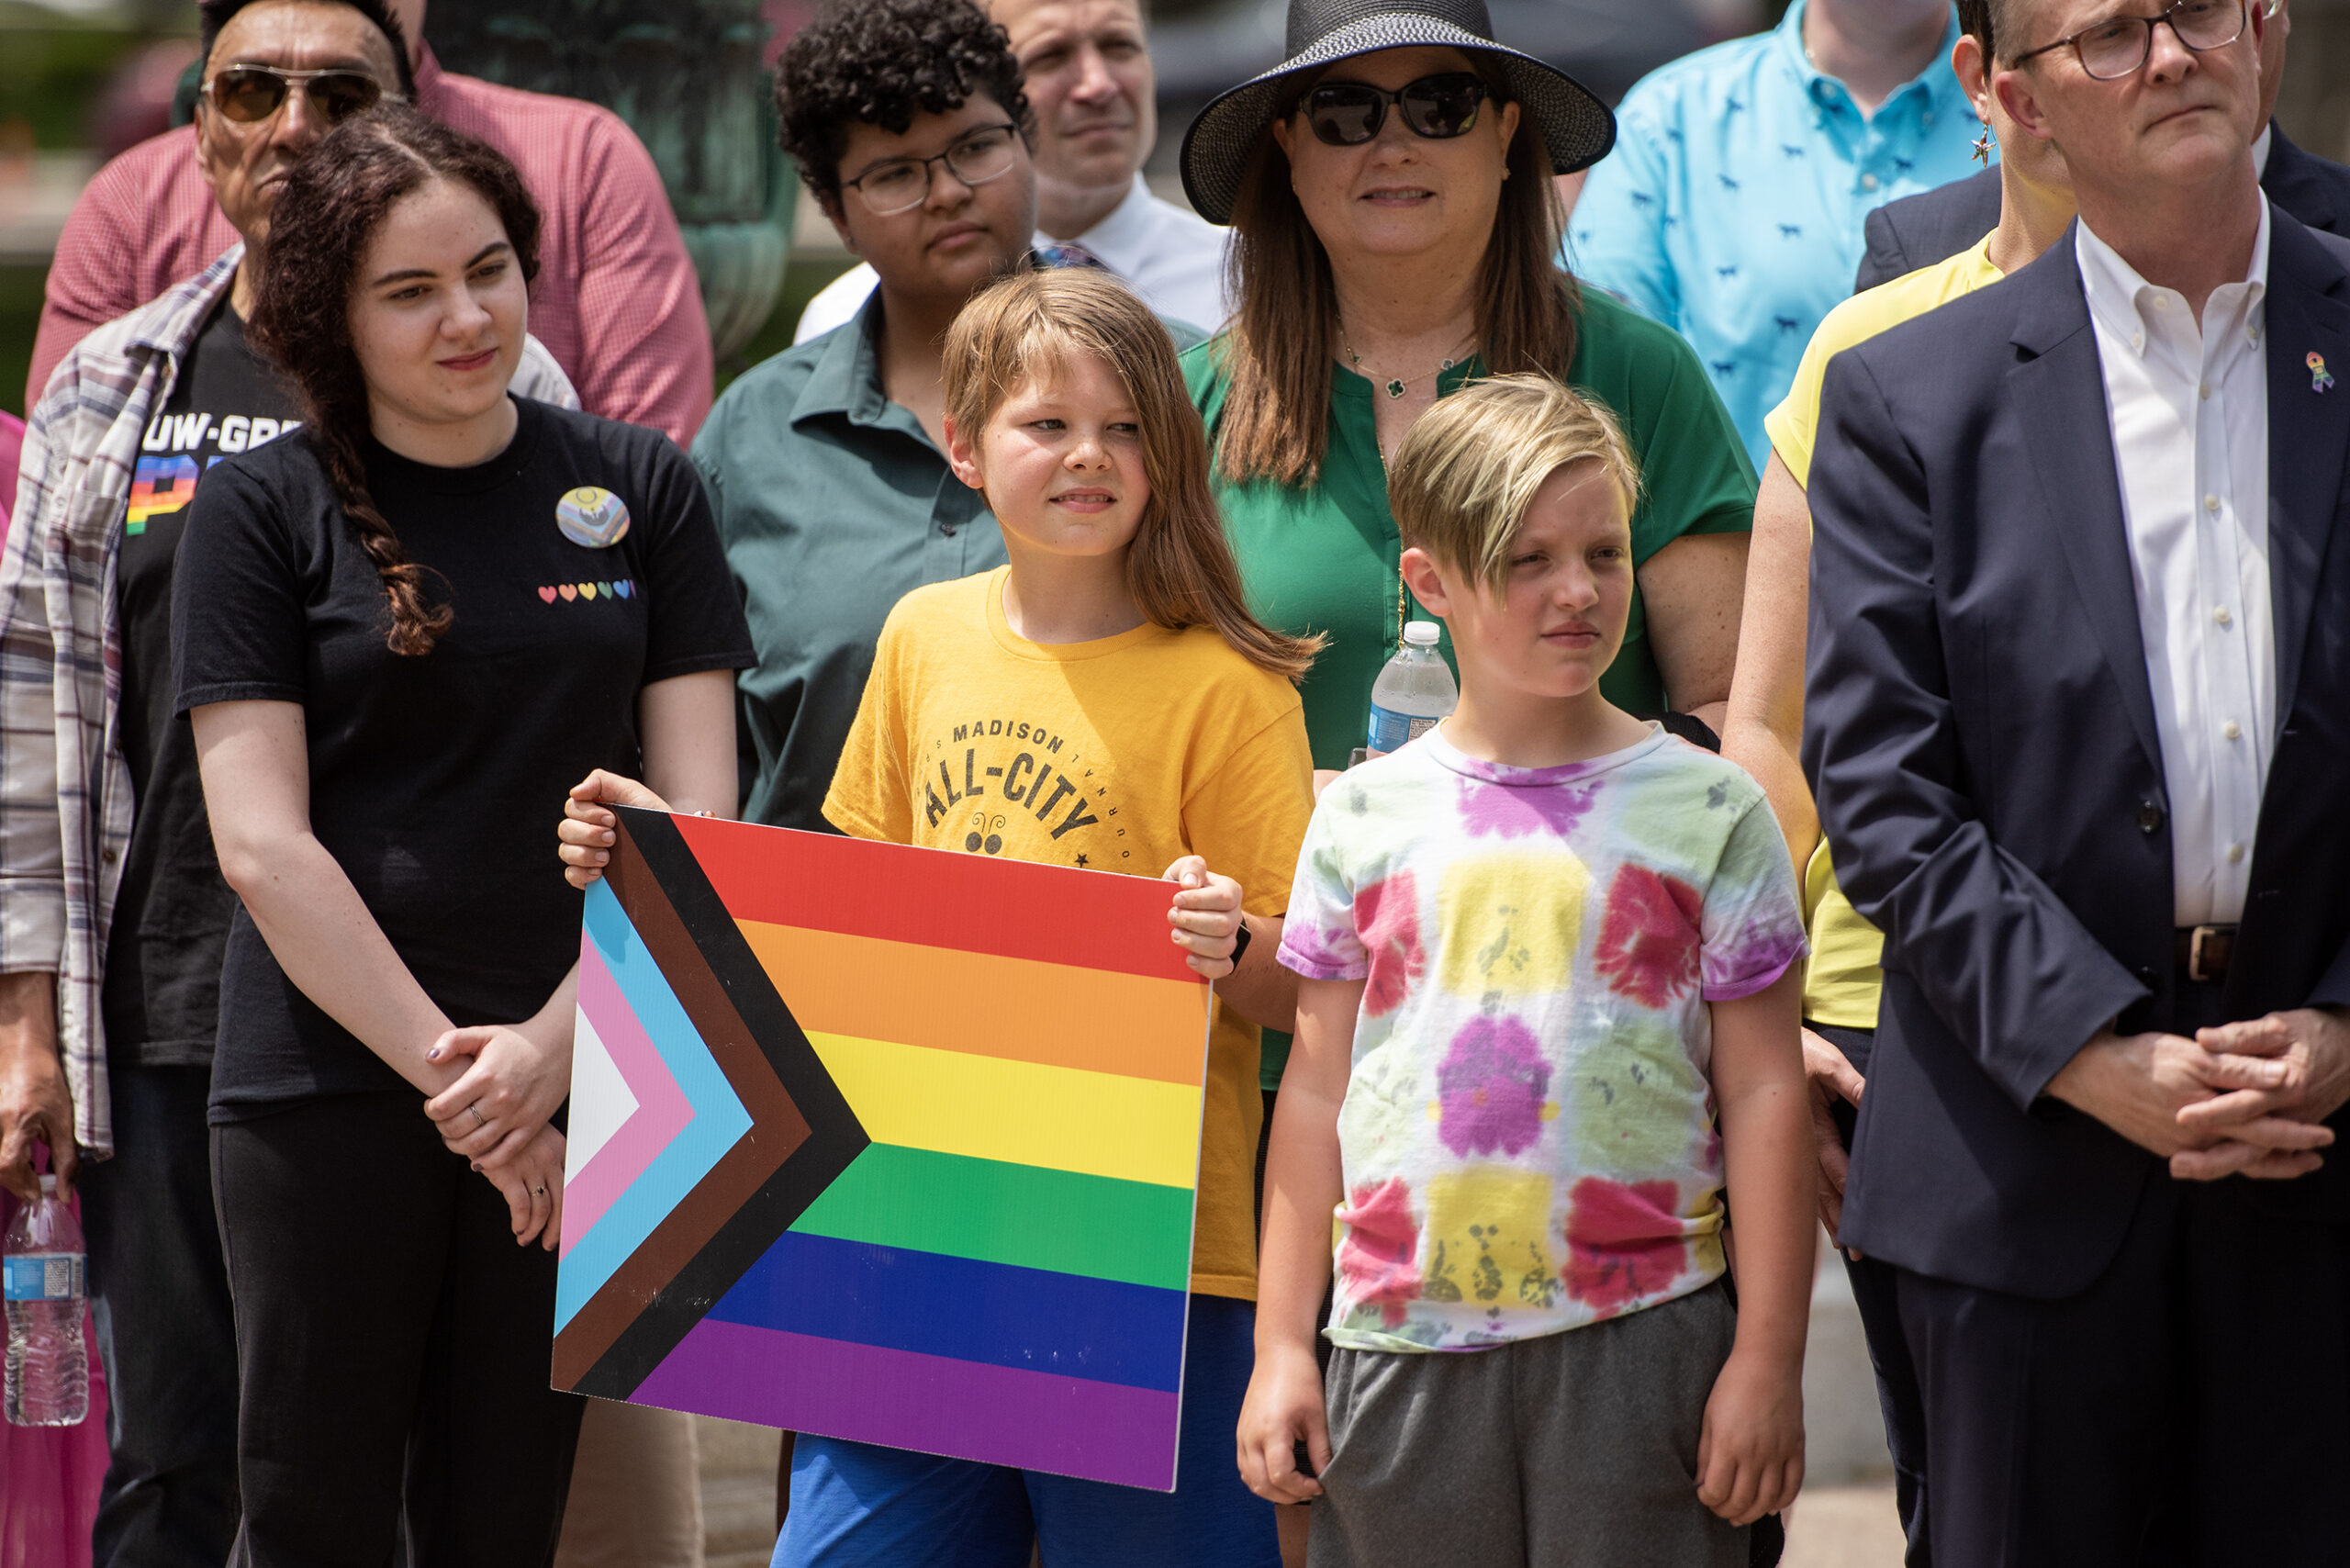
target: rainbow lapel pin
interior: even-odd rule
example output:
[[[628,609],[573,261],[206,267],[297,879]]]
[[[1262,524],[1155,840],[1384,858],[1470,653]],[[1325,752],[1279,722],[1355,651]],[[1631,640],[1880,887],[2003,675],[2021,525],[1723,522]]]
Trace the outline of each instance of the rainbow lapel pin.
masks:
[[[2312,351],[2306,355],[2305,362],[2311,374],[2312,391],[2322,394],[2335,384],[2335,377],[2328,371],[2323,355]]]

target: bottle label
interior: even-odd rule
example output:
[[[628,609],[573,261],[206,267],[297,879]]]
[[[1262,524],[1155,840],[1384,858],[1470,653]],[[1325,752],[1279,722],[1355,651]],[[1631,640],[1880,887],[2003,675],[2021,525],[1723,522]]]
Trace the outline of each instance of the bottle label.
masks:
[[[1441,722],[1438,716],[1410,715],[1391,711],[1373,704],[1370,711],[1368,752],[1374,756],[1393,752],[1430,731]]]
[[[0,1278],[5,1278],[5,1300],[26,1301],[73,1299],[86,1295],[84,1255],[68,1253],[36,1253],[7,1256],[0,1260]]]

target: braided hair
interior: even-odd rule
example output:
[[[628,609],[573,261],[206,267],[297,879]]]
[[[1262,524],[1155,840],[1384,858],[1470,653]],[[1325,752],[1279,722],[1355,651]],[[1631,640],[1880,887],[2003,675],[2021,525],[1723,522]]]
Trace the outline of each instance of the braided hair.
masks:
[[[538,268],[539,211],[513,164],[487,143],[442,125],[404,105],[386,103],[339,124],[288,174],[273,208],[270,230],[261,248],[249,336],[285,371],[306,410],[303,431],[330,480],[342,511],[384,583],[389,614],[386,644],[395,655],[422,657],[454,621],[451,606],[431,602],[424,592],[423,569],[412,562],[367,489],[364,455],[370,427],[368,388],[351,337],[350,310],[360,262],[383,220],[398,202],[437,178],[461,182],[476,190],[499,217],[526,283]]]

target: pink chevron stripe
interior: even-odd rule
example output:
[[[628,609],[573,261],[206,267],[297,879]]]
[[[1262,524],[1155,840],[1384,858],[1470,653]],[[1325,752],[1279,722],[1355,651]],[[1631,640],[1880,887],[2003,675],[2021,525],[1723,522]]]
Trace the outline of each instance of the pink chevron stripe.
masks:
[[[565,1257],[626,1189],[638,1179],[691,1119],[691,1107],[591,942],[582,944],[578,1001],[639,1104],[565,1189],[560,1254]]]

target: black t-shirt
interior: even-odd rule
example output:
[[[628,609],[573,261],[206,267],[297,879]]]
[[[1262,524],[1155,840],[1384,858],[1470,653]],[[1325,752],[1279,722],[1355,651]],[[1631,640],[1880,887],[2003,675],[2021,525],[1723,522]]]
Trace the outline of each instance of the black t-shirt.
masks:
[[[118,558],[122,688],[118,735],[134,791],[133,824],[108,932],[102,1003],[110,1061],[144,1066],[203,1066],[212,1059],[223,951],[237,900],[218,874],[189,725],[175,721],[170,628],[173,561],[189,505],[206,471],[229,456],[263,446],[299,423],[297,399],[271,365],[249,346],[241,319],[223,301],[184,358],[169,397],[149,425],[137,464]]]
[[[306,710],[311,826],[425,991],[457,1025],[520,1021],[538,1011],[577,957],[581,896],[563,880],[553,837],[566,790],[595,767],[636,767],[635,700],[643,685],[695,671],[742,668],[754,662],[746,626],[697,474],[661,433],[518,399],[519,429],[504,454],[471,469],[431,468],[368,443],[370,495],[455,622],[428,656],[391,654],[386,593],[307,436],[226,463],[207,482],[191,511],[173,596],[179,711],[231,700],[293,700]],[[228,937],[211,1116],[223,1123],[323,1095],[404,1088],[399,1075],[292,986],[241,906]]]

